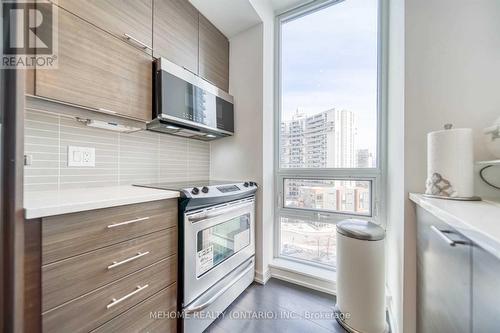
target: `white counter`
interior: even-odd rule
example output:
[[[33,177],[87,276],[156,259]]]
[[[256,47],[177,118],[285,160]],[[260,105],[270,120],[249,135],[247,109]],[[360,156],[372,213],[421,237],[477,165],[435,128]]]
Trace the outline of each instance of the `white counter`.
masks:
[[[97,209],[167,199],[179,197],[180,193],[175,191],[162,190],[131,186],[116,186],[112,187],[102,187],[54,191],[41,191],[25,192],[24,196],[25,218],[31,219]]]
[[[432,198],[428,198],[420,194],[410,193],[410,199],[418,205],[454,228],[475,243],[487,251],[500,258],[500,203],[496,203],[487,201],[458,201]]]

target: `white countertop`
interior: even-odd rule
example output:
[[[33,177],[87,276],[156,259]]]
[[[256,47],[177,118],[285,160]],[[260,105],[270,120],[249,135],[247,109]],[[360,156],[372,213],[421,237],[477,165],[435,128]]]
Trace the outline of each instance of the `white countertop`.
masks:
[[[31,219],[97,209],[139,203],[179,197],[180,193],[176,191],[153,189],[131,186],[98,187],[94,188],[53,191],[41,191],[25,192],[24,197],[25,219]]]
[[[438,218],[451,226],[475,243],[487,251],[500,258],[500,203],[485,201],[458,201],[432,198],[428,198],[420,194],[410,193],[411,200]]]

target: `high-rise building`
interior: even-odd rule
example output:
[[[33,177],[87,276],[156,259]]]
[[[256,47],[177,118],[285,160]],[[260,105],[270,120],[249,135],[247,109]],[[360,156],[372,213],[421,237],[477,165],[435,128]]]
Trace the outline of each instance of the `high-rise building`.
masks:
[[[346,110],[341,110],[331,109],[310,116],[306,116],[298,110],[293,116],[291,120],[287,121],[281,123],[281,166],[285,168],[349,168],[356,167],[355,142],[357,132],[355,116],[353,112]]]
[[[298,110],[290,120],[281,123],[281,143],[281,168],[366,168],[373,166],[373,157],[368,149],[356,149],[356,142],[357,130],[355,113],[347,110],[330,109],[313,115],[307,116]],[[290,179],[286,182],[285,191],[285,204],[289,207],[363,213],[370,212],[370,201],[368,183],[366,181],[360,182],[338,181],[333,184],[331,181]]]
[[[355,141],[357,133],[357,129],[355,115],[353,112],[345,110],[334,110],[334,122],[335,126],[334,133],[334,153],[335,155],[333,167],[340,168],[351,168],[355,167],[355,152],[356,150]]]
[[[373,154],[371,153],[369,149],[358,149],[357,152],[357,163],[356,167],[359,168],[370,168],[375,167],[375,162]]]

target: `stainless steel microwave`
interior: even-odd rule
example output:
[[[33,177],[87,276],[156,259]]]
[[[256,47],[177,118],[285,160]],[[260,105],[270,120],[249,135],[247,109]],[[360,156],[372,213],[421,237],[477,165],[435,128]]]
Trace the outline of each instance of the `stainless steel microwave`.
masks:
[[[153,119],[148,125],[149,130],[207,141],[229,136],[234,134],[234,116],[233,97],[227,93],[202,78],[187,70],[163,58],[154,61],[153,79],[154,84]]]

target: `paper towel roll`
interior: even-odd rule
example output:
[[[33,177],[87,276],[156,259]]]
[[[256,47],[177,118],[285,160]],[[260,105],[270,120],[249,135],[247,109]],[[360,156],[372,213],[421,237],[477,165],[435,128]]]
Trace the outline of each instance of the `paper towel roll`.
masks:
[[[428,160],[427,171],[426,194],[436,195],[446,197],[455,197],[466,198],[473,197],[474,193],[473,150],[473,138],[471,129],[464,128],[462,129],[447,129],[429,133],[427,151]]]

